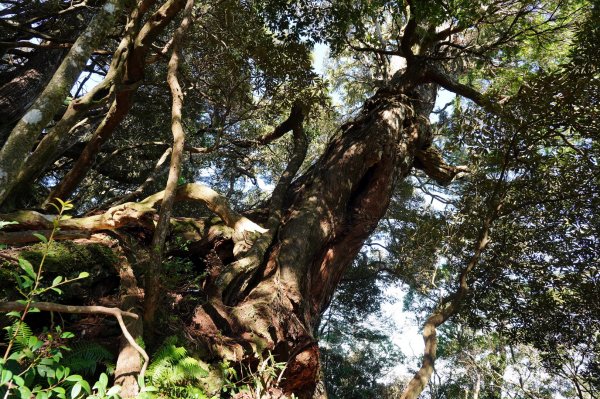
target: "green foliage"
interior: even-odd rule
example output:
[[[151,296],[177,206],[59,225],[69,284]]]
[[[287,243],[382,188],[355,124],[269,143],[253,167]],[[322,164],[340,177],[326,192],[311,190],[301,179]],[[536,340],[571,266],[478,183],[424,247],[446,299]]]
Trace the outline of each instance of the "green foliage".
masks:
[[[259,355],[257,356],[258,364],[256,367],[242,365],[239,373],[227,360],[222,361],[219,365],[224,382],[222,389],[223,393],[233,396],[239,396],[255,399],[269,398],[273,394],[277,393],[286,368],[286,362],[277,362],[273,354],[270,351],[266,357]],[[295,399],[296,397],[293,393],[289,399]]]
[[[380,325],[375,321],[382,318],[381,307],[388,275],[378,272],[383,263],[374,259],[378,256],[374,253],[369,254],[365,251],[360,255],[346,275],[345,279],[341,282],[328,310],[324,315],[319,332],[323,368],[328,396],[332,398],[350,398],[381,397],[384,386],[382,379],[399,363],[403,360],[403,355],[391,340],[389,334],[396,329],[391,324]],[[372,252],[378,247],[371,247]]]
[[[68,367],[75,372],[91,376],[95,374],[98,365],[101,364],[108,368],[112,368],[112,363],[114,360],[114,355],[103,346],[95,342],[85,341],[79,341],[69,346],[69,350],[64,356],[62,364]]]
[[[146,396],[170,397],[179,398],[200,399],[207,398],[199,383],[203,378],[208,376],[208,372],[206,364],[188,355],[187,351],[184,346],[180,346],[178,337],[172,336],[167,338],[154,354],[152,358],[153,359],[147,370],[146,377],[148,384],[156,389],[156,393],[150,393]]]
[[[7,345],[3,357],[0,361],[0,395],[4,397],[12,396],[28,399],[34,396],[41,399],[53,397],[64,398],[117,398],[118,387],[106,392],[107,378],[105,374],[101,374],[101,380],[92,387],[81,375],[74,374],[64,358],[64,353],[68,351],[67,340],[74,337],[72,333],[63,331],[61,327],[45,328],[40,335],[36,335],[25,320],[27,316],[40,310],[32,306],[33,300],[49,291],[62,294],[61,286],[88,277],[88,272],[80,272],[78,277],[70,279],[58,276],[48,285],[42,285],[44,266],[64,212],[72,208],[71,203],[57,200],[58,204],[52,204],[59,212],[54,221],[54,226],[48,239],[40,234],[39,238],[43,244],[40,261],[36,271],[30,262],[20,256],[17,263],[24,273],[16,275],[17,289],[24,299],[17,301],[23,306],[23,310],[7,312],[6,316],[13,321],[10,326],[5,327]],[[96,368],[90,362],[100,356],[106,356],[107,351],[87,346],[91,350],[87,353],[78,352],[71,358],[71,362],[82,371],[89,371]],[[90,361],[82,364],[83,358]],[[92,395],[92,388],[97,391]]]

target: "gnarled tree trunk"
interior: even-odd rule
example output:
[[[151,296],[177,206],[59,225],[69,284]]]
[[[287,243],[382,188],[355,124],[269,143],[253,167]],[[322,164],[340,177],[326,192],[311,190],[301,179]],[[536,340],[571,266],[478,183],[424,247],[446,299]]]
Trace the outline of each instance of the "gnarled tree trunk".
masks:
[[[239,267],[238,262],[227,264],[215,257],[210,258],[211,276],[206,288],[210,301],[196,309],[194,321],[196,334],[223,357],[238,361],[253,351],[271,350],[288,364],[283,384],[285,391],[294,393],[301,398],[312,398],[318,382],[319,354],[314,332],[346,267],[350,264],[387,209],[394,183],[411,172],[415,152],[424,138],[420,133],[427,130],[417,128],[417,100],[400,93],[394,94],[379,93],[369,100],[361,116],[345,127],[339,136],[333,139],[321,159],[291,185],[285,195],[285,210],[276,232],[270,232],[274,238],[258,263],[248,267]]]

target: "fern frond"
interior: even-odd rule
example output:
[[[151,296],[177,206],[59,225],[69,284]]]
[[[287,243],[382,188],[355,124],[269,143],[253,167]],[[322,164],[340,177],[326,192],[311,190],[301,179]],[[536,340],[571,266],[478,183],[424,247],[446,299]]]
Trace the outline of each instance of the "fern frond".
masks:
[[[114,360],[114,355],[104,347],[96,342],[81,341],[72,345],[71,349],[64,358],[63,363],[68,367],[75,372],[89,375],[95,373],[98,364],[105,364],[110,361]]]
[[[158,348],[153,357],[157,363],[163,359],[169,359],[172,361],[177,361],[181,359],[187,355],[186,349],[182,346],[177,346],[178,342],[177,337],[172,336],[167,338],[163,344]]]
[[[176,367],[182,371],[185,376],[186,380],[198,380],[207,376],[208,376],[208,372],[203,368],[201,364],[198,360],[191,357],[186,357],[177,363]]]
[[[187,355],[187,351],[183,346],[179,346],[178,337],[169,337],[165,341],[157,350],[154,355],[152,361],[147,370],[146,375],[150,383],[159,388],[160,393],[169,397],[174,398],[197,399],[207,398],[201,389],[193,386],[193,382],[207,376],[208,372],[202,367],[202,363],[196,359]]]
[[[6,328],[6,341],[15,340],[13,345],[16,350],[22,350],[28,346],[29,338],[33,336],[33,333],[31,329],[26,323],[19,320],[15,320],[9,328]]]

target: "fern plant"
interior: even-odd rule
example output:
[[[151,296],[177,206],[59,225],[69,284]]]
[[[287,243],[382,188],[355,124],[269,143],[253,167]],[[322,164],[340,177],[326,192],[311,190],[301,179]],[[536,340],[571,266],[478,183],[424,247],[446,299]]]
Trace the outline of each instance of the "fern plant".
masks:
[[[112,362],[114,359],[114,355],[103,346],[95,342],[84,341],[80,341],[70,346],[70,350],[65,355],[62,363],[73,371],[77,372],[84,375],[94,375],[99,364],[104,365],[108,370],[112,369]]]
[[[197,386],[198,382],[203,378],[209,375],[199,360],[189,356],[185,347],[179,345],[177,337],[172,336],[167,338],[164,342],[157,350],[153,357],[153,361],[149,366],[146,375],[148,384],[155,387],[158,390],[156,395],[160,397],[194,399],[203,399],[207,398],[202,389]]]
[[[21,322],[19,319],[15,319],[10,326],[5,328],[6,334],[6,342],[8,342],[12,339],[14,341],[13,344],[15,350],[19,351],[27,348],[29,344],[29,340],[33,335],[31,328],[25,322]]]

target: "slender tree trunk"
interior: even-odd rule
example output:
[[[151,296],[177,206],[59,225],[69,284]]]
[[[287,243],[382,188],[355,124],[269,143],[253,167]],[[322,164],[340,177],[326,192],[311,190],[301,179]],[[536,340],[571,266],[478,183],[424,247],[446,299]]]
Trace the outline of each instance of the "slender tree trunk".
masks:
[[[476,371],[476,380],[473,389],[473,399],[479,399],[480,390],[481,386],[481,376],[479,372],[480,371]]]
[[[120,385],[121,387],[120,395],[124,398],[135,397],[139,392],[139,387],[137,381],[137,377],[142,368],[142,359],[138,351],[123,336],[120,340],[119,352],[115,368],[115,384]],[[121,254],[118,268],[119,276],[121,281],[120,288],[121,293],[120,308],[129,310],[141,316],[141,311],[143,295],[143,291],[138,288],[136,279],[130,264],[125,256]],[[136,320],[129,318],[126,322],[126,326],[132,336],[136,339],[143,337],[143,326],[142,317]]]
[[[164,245],[168,230],[180,174],[184,147],[185,137],[182,121],[183,93],[177,76],[181,53],[181,47],[191,23],[191,16],[194,4],[194,0],[187,0],[185,5],[183,21],[174,33],[172,54],[168,64],[167,81],[171,92],[172,100],[171,127],[173,138],[173,145],[169,173],[165,189],[165,193],[156,227],[151,244],[151,256],[145,283],[144,320],[149,327],[153,325],[161,289],[161,271]]]

